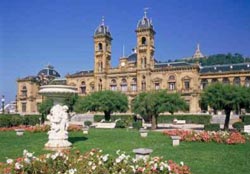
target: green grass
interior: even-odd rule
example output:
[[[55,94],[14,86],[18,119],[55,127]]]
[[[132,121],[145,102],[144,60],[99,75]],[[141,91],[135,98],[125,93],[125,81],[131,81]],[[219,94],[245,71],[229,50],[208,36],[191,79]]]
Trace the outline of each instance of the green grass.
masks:
[[[172,147],[170,138],[158,132],[149,132],[148,138],[141,138],[137,130],[116,129],[112,130],[96,129],[91,129],[88,135],[83,135],[82,132],[70,132],[70,136],[69,141],[73,142],[73,150],[79,150],[83,152],[88,151],[93,148],[98,148],[103,149],[104,153],[114,154],[119,149],[133,155],[132,150],[135,148],[139,148],[144,147],[153,149],[153,153],[152,156],[162,156],[167,160],[171,159],[178,163],[182,161],[190,167],[193,174],[235,174],[233,173],[242,174],[249,173],[250,163],[250,143],[235,145],[230,145],[211,143],[187,142],[181,142],[180,146],[176,147]],[[43,149],[45,143],[47,142],[47,133],[28,133],[27,131],[23,137],[17,137],[14,131],[9,132],[0,132],[0,161],[3,162],[7,159],[5,157],[14,158],[22,156],[23,148],[35,153],[37,155],[47,152]]]

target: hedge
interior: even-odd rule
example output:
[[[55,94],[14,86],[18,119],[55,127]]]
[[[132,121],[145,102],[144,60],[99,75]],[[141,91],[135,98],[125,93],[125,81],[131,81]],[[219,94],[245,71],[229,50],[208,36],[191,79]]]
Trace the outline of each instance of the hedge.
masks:
[[[111,120],[109,121],[113,122],[118,119],[129,121],[131,120],[132,121],[133,120],[133,116],[131,115],[111,115]],[[104,119],[104,115],[94,115],[94,122],[99,122]]]
[[[208,124],[204,125],[204,130],[207,131],[219,131],[220,129],[220,124],[214,123],[216,124]]]
[[[211,115],[160,115],[158,118],[158,123],[173,123],[174,118],[175,119],[182,120],[186,120],[186,123],[203,124],[209,124],[212,117]],[[128,121],[133,120],[133,115],[111,115],[111,122],[113,122],[118,119],[126,120]],[[104,120],[104,115],[94,115],[94,121],[96,122],[100,122],[103,118]]]
[[[186,120],[186,123],[191,124],[189,123],[200,124],[209,124],[212,117],[211,115],[160,115],[158,118],[158,123],[173,123],[174,118],[175,119],[180,120]]]
[[[17,114],[1,114],[0,117],[0,127],[10,127],[22,125],[35,125],[40,123],[39,117],[40,119],[41,115],[29,115],[21,116]]]
[[[240,117],[242,121],[242,123],[243,121],[245,125],[250,125],[250,115],[241,115]]]

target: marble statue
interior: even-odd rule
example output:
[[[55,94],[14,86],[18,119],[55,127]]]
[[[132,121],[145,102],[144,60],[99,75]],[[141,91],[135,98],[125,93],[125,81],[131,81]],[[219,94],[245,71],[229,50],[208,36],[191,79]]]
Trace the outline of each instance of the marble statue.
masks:
[[[51,127],[50,131],[48,133],[49,137],[47,138],[49,139],[48,143],[46,143],[45,147],[60,148],[58,147],[63,148],[67,146],[70,146],[71,144],[72,143],[68,142],[68,133],[67,129],[69,124],[69,115],[67,112],[68,108],[66,105],[62,106],[58,104],[54,106],[53,106],[51,110],[50,109],[50,114],[47,115],[47,119],[50,121]]]

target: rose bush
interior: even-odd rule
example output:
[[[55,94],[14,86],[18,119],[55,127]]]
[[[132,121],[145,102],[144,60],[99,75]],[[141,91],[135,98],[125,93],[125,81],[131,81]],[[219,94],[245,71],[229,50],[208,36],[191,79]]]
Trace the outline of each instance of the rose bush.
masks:
[[[142,159],[138,160],[130,156],[123,152],[117,151],[116,156],[112,157],[111,155],[102,153],[102,150],[94,149],[89,152],[83,154],[78,151],[73,152],[67,151],[62,152],[58,152],[51,154],[46,154],[39,157],[35,157],[34,154],[24,150],[23,157],[15,160],[9,159],[4,163],[0,163],[0,173],[7,174],[21,174],[25,173],[34,174],[32,173],[41,174],[50,174],[54,173],[59,174],[80,174],[84,173],[93,174],[100,174],[98,173],[107,174],[120,174],[124,173],[133,174],[141,174],[139,173],[148,174],[187,174],[191,173],[189,167],[182,162],[178,164],[170,160],[166,161],[159,157],[154,157],[146,159]]]
[[[246,137],[240,133],[239,132],[235,132],[217,131],[218,132],[212,131],[199,131],[199,132],[184,130],[166,130],[162,133],[168,136],[179,136],[181,137],[181,141],[186,141],[190,142],[191,141],[210,142],[212,141],[217,143],[234,144],[242,144],[246,142]]]

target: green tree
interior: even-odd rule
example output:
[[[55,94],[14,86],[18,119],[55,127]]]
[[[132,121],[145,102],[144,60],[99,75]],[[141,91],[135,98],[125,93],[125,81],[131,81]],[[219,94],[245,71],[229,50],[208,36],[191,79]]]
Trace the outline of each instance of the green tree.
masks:
[[[151,129],[156,129],[157,127],[157,119],[160,113],[169,112],[172,114],[177,111],[182,110],[187,110],[188,106],[186,102],[182,99],[180,95],[176,93],[169,93],[168,94],[166,90],[161,90],[157,91],[154,91],[146,93],[147,92],[141,93],[135,97],[135,98],[132,102],[132,111],[137,114],[140,114],[144,119],[145,120],[150,120],[152,125]]]
[[[229,126],[230,116],[231,111],[235,110],[239,110],[243,108],[249,108],[250,104],[250,92],[248,88],[244,87],[226,84],[218,83],[214,83],[216,84],[212,84],[205,89],[201,95],[201,103],[203,103],[211,107],[216,110],[224,110],[226,116],[224,124],[224,130],[228,130]]]
[[[38,109],[39,113],[43,114],[42,115],[41,122],[44,123],[46,115],[47,116],[50,112],[51,107],[52,109],[53,104],[53,100],[49,99],[46,99],[48,100],[44,100],[39,106]]]
[[[68,106],[69,110],[67,111],[72,112],[74,110],[74,106],[76,103],[78,99],[78,95],[74,94],[76,95],[73,95],[69,97],[64,100],[64,104]]]
[[[104,112],[105,120],[108,121],[110,120],[111,114],[113,112],[126,112],[128,109],[128,100],[126,95],[120,92],[105,90],[107,91],[100,91],[92,93],[91,94],[81,98],[77,101],[76,105],[74,110],[77,112],[81,112],[94,111]]]

